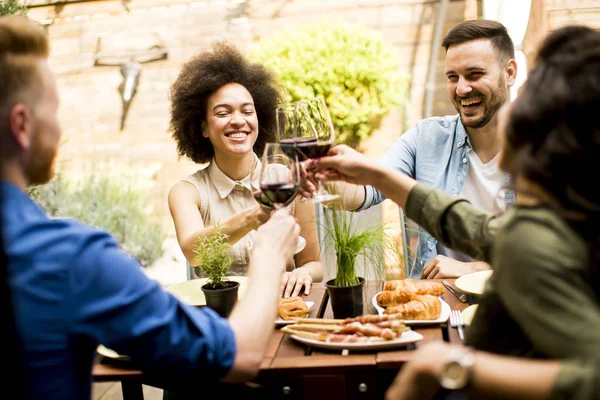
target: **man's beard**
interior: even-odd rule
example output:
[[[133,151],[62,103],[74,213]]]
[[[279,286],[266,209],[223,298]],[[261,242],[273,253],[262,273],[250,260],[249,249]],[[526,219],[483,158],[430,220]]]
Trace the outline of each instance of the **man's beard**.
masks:
[[[500,108],[504,105],[508,97],[508,89],[506,85],[504,75],[500,73],[497,90],[492,93],[488,106],[484,106],[484,112],[481,118],[477,120],[469,122],[464,120],[459,101],[454,104],[458,104],[457,109],[463,126],[475,129],[481,128],[487,125],[497,113]]]
[[[55,160],[57,153],[57,149],[45,147],[44,146],[40,138],[40,134],[38,132],[34,138],[32,144],[31,158],[27,167],[27,177],[30,185],[38,185],[47,183],[55,176]]]

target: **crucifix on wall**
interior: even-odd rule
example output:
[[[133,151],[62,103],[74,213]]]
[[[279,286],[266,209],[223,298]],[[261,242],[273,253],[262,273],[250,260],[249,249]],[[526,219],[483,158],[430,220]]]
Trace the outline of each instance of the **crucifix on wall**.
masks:
[[[118,88],[122,102],[122,108],[120,126],[120,132],[124,129],[129,108],[137,91],[140,82],[142,69],[142,64],[160,60],[164,60],[168,58],[168,51],[159,36],[155,33],[146,34],[140,35],[134,35],[128,34],[125,39],[117,35],[116,37],[98,37],[97,44],[94,60],[94,66],[119,66],[122,77],[122,81]]]

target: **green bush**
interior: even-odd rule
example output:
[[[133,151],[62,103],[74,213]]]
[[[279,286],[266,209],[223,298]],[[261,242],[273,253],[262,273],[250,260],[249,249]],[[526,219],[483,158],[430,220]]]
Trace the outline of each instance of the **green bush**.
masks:
[[[0,0],[0,16],[7,15],[26,15],[27,11],[27,7],[21,4],[19,0]]]
[[[398,58],[375,33],[361,26],[323,21],[297,29],[286,31],[260,40],[249,50],[249,58],[267,66],[277,74],[286,91],[287,100],[292,101],[320,96],[324,97],[331,113],[333,122],[338,136],[336,142],[356,147],[362,140],[370,136],[371,132],[379,127],[382,118],[392,110],[404,103],[406,95],[406,81],[398,71]]]
[[[144,212],[147,205],[147,197],[143,194],[144,190],[132,183],[136,180],[121,176],[96,174],[77,181],[68,180],[60,174],[48,184],[31,188],[30,193],[32,197],[50,216],[60,218],[73,218],[85,223],[105,230],[111,233],[126,252],[138,259],[143,266],[149,266],[163,254],[162,246],[165,236],[160,223],[149,218]]]

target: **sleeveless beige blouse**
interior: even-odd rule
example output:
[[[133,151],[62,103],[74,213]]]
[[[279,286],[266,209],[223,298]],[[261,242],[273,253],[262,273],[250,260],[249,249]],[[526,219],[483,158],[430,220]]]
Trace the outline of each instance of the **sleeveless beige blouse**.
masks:
[[[183,179],[185,181],[194,185],[198,191],[200,199],[200,212],[205,226],[213,226],[221,223],[235,214],[241,211],[259,206],[253,196],[252,192],[260,189],[260,178],[261,162],[255,154],[256,163],[255,169],[246,177],[238,182],[230,178],[221,171],[213,159],[208,166]],[[233,260],[231,272],[237,275],[246,275],[249,261],[250,249],[249,250],[251,232],[231,246],[229,253]],[[283,171],[276,166],[268,171],[277,175]],[[200,269],[195,268],[197,275]]]

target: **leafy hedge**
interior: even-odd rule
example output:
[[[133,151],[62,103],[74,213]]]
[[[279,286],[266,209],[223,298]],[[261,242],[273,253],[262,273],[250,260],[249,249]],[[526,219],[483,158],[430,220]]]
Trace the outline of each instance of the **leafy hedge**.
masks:
[[[27,11],[27,7],[21,4],[19,0],[0,0],[0,16],[7,15],[26,15]]]
[[[406,81],[398,71],[398,59],[393,50],[386,47],[385,43],[374,33],[361,26],[322,21],[298,29],[285,31],[262,39],[249,50],[249,58],[264,64],[277,73],[281,82],[287,91],[286,96],[289,101],[323,96],[327,102],[338,137],[336,141],[355,147],[364,139],[370,136],[371,132],[379,127],[382,118],[405,101]]]
[[[142,265],[149,266],[163,254],[162,246],[165,236],[160,223],[149,218],[144,211],[147,206],[147,198],[141,188],[133,184],[134,180],[110,175],[99,175],[95,174],[79,181],[69,181],[60,174],[48,184],[31,188],[30,193],[33,199],[51,216],[61,218],[73,218],[85,223],[105,230],[111,233],[126,252],[138,259]]]

